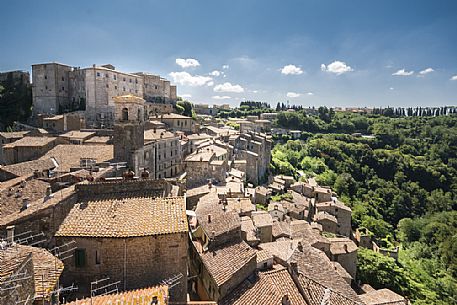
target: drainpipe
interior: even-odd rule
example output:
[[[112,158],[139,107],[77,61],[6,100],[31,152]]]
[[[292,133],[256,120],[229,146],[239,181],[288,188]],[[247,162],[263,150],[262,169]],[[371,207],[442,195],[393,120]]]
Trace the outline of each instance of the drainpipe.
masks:
[[[123,239],[124,243],[124,264],[123,277],[124,287],[124,291],[126,291],[126,272],[127,256],[127,251],[126,240],[125,238]]]

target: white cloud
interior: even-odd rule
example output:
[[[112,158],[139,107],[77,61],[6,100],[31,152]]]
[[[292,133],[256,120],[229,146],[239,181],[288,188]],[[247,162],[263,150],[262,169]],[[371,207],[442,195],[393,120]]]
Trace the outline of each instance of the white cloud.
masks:
[[[195,59],[189,58],[187,59],[179,58],[177,59],[176,60],[176,64],[177,64],[183,68],[195,67],[200,66],[200,63]]]
[[[224,65],[223,64],[222,69],[229,69],[229,65]]]
[[[354,71],[353,68],[348,65],[344,62],[340,61],[335,61],[329,64],[330,65],[321,64],[321,70],[325,72],[328,72],[333,73],[337,75],[340,75],[345,73]]]
[[[285,66],[281,69],[281,73],[285,75],[298,75],[303,74],[303,70],[301,68],[291,64]]]
[[[213,99],[223,100],[225,99],[229,99],[232,97],[228,96],[221,96],[215,95],[217,96],[212,96]]]
[[[313,96],[315,94],[312,92],[308,92],[307,95],[309,96]]]
[[[214,86],[214,81],[209,81],[207,84],[208,87]]]
[[[258,90],[252,90],[253,93],[258,93]]]
[[[209,74],[209,75],[213,76],[217,76],[216,77],[221,75],[221,72],[217,70],[215,70],[210,73]]]
[[[390,87],[389,90],[393,91],[394,89],[394,87]]]
[[[232,85],[232,84],[228,82],[224,82],[226,83],[220,84],[215,86],[213,90],[216,92],[228,92],[239,93],[244,92],[244,88],[242,86],[238,85]]]
[[[419,72],[419,74],[423,76],[424,75],[428,74],[435,71],[434,70],[434,69],[429,67],[429,68],[426,69]]]
[[[186,98],[190,98],[193,96],[190,94],[183,94],[178,96],[181,96],[179,97]]]
[[[300,96],[301,96],[301,94],[293,92],[287,92],[286,96],[290,98],[296,98]]]
[[[195,76],[192,75],[187,72],[172,72],[168,75],[170,75],[174,82],[180,85],[187,86],[202,86],[212,81],[211,77],[195,75]]]
[[[396,76],[410,76],[414,74],[414,71],[406,71],[405,69],[401,69],[391,75]]]
[[[452,76],[450,80],[457,81],[457,75],[453,75],[455,76]]]

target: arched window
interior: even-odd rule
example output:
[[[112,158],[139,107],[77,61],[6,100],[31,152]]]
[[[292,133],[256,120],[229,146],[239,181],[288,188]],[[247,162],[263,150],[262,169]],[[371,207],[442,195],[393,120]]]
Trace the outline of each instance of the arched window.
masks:
[[[122,121],[127,121],[129,120],[128,115],[128,110],[127,108],[123,108],[122,111]]]
[[[138,109],[137,114],[137,120],[141,122],[142,120],[141,111],[142,110]]]

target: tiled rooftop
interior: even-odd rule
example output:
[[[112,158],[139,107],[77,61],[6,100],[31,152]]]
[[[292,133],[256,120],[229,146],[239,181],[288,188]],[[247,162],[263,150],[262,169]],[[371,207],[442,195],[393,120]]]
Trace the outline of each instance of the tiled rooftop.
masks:
[[[176,137],[178,137],[174,134],[164,129],[151,129],[144,131],[144,139],[146,142],[149,141],[156,141],[160,139],[168,139]]]
[[[221,235],[225,233],[236,229],[241,227],[240,218],[237,212],[227,209],[224,212],[223,204],[219,203],[219,198],[214,190],[212,192],[200,198],[200,199],[197,205],[196,212],[199,223],[207,234],[211,235],[214,233],[215,236]],[[210,214],[211,221],[208,220]]]
[[[0,167],[1,171],[7,172],[12,174],[16,176],[22,176],[32,174],[36,169],[38,172],[42,172],[46,170],[53,169],[55,166],[55,164],[51,158],[45,158],[41,159],[23,162],[13,164]]]
[[[357,295],[348,283],[340,276],[327,256],[323,252],[303,243],[303,247],[301,251],[297,247],[290,259],[293,261],[297,262],[298,268],[303,277],[302,278],[304,287],[310,287],[310,299],[314,301],[309,305],[320,305],[321,301],[326,289],[336,292],[335,295],[340,295],[345,299],[354,300],[351,302],[330,302],[330,304],[358,304],[357,302],[361,303]],[[313,297],[316,293],[319,297]]]
[[[47,145],[52,142],[56,140],[56,138],[54,137],[32,137],[26,136],[14,142],[10,143],[4,145],[4,148],[23,147],[41,147]]]
[[[19,212],[23,204],[22,203],[25,198],[27,198],[30,200],[30,204],[39,199],[45,197],[47,188],[51,185],[49,183],[39,180],[35,179],[31,179],[27,181],[24,180],[20,181],[6,189],[0,191],[0,217],[4,218],[5,217],[15,212]]]
[[[367,305],[379,305],[383,304],[388,305],[406,305],[408,304],[407,300],[403,297],[388,289],[381,289],[368,292],[359,296],[362,301]]]
[[[273,222],[271,215],[268,212],[264,211],[256,211],[251,213],[251,217],[253,221],[255,226],[258,227],[272,226]]]
[[[358,247],[357,246],[353,241],[348,238],[343,237],[339,238],[338,237],[334,238],[328,238],[331,244],[330,245],[330,252],[335,255],[336,254],[343,254],[352,252],[357,251]]]
[[[117,304],[128,305],[149,305],[154,304],[153,301],[155,297],[158,302],[157,305],[163,305],[168,304],[168,286],[164,285],[147,288],[123,292],[114,294],[110,294],[88,298],[81,300],[74,301],[66,304],[67,305],[113,305]]]
[[[24,137],[27,133],[28,135],[29,131],[20,131],[16,132],[0,132],[0,137],[2,137],[6,139],[12,139],[16,138],[18,139]]]
[[[52,157],[55,158],[59,165],[56,171],[61,172],[68,172],[73,167],[80,167],[80,158],[91,158],[96,159],[96,162],[102,162],[109,161],[113,159],[113,145],[57,145],[40,158],[41,160],[48,159]]]
[[[122,196],[103,195],[77,203],[71,210],[57,231],[56,236],[103,237],[126,237],[145,236],[186,232],[188,231],[186,214],[185,199],[181,197],[154,198],[148,193],[140,194],[136,193]]]
[[[94,132],[74,130],[60,135],[60,137],[71,139],[85,139],[95,135],[95,132]]]
[[[256,251],[249,246],[245,241],[235,241],[232,243],[226,244],[216,249],[200,254],[203,263],[218,286],[222,285],[226,282],[231,279],[232,276],[251,261],[256,259]]]
[[[258,276],[251,280],[247,279],[232,292],[219,302],[219,305],[255,305],[259,304],[266,305],[277,305],[281,304],[282,298],[287,295],[291,304],[296,305],[307,305],[287,270],[284,268],[265,272],[259,272]]]
[[[22,264],[31,252],[32,256],[35,287],[35,299],[41,299],[44,297],[48,297],[50,292],[55,288],[58,280],[64,268],[63,262],[44,249],[35,247],[24,246],[16,244],[4,250],[0,250],[0,266],[2,266],[0,273],[0,282],[7,280],[7,277],[15,272],[18,266]]]

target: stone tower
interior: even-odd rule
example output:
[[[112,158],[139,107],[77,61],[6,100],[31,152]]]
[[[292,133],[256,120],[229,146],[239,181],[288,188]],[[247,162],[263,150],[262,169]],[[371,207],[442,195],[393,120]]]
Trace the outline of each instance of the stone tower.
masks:
[[[144,155],[143,151],[144,145],[144,125],[145,119],[144,100],[139,97],[131,95],[122,96],[112,97],[115,105],[114,135],[113,139],[114,149],[114,159],[118,162],[127,162],[127,167],[135,172],[136,176],[140,174],[140,167],[144,162]]]

